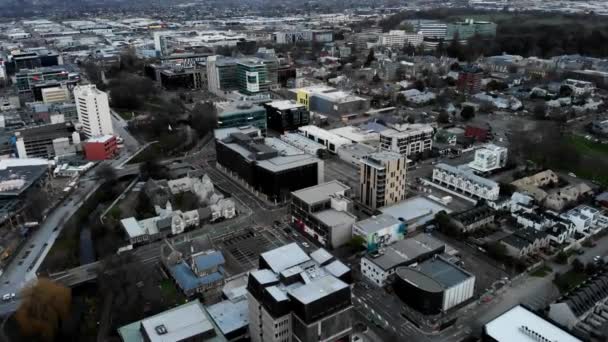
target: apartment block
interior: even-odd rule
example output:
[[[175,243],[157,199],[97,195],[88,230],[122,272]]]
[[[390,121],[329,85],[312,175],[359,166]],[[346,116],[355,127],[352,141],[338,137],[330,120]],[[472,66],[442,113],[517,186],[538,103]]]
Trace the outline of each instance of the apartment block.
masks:
[[[399,202],[404,200],[406,195],[406,158],[399,153],[387,151],[373,153],[362,159],[360,169],[360,194],[361,202],[373,209]]]

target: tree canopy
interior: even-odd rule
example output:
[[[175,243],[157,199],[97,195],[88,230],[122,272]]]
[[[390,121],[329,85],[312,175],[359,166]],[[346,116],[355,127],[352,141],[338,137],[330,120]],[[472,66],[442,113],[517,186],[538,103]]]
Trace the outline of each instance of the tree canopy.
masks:
[[[62,322],[66,321],[70,315],[71,301],[71,290],[46,278],[40,278],[35,282],[21,291],[22,301],[16,313],[16,319],[22,335],[29,337],[35,337],[45,341],[52,341],[60,330]]]

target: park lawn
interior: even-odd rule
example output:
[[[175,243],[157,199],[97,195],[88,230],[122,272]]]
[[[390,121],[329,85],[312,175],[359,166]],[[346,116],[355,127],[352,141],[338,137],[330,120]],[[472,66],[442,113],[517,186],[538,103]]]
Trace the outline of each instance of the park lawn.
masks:
[[[581,157],[590,160],[601,160],[608,161],[608,144],[603,144],[590,141],[581,136],[575,136],[573,135],[568,138],[569,143],[580,153]],[[608,186],[608,172],[602,168],[594,168],[577,166],[570,171],[574,172],[579,177],[596,181],[604,186]]]
[[[551,268],[547,266],[544,266],[540,268],[531,273],[530,275],[534,277],[544,277],[549,274],[550,274],[552,270]]]
[[[574,135],[569,138],[569,142],[582,154],[588,154],[586,155],[596,154],[606,158],[608,158],[608,144],[603,144],[595,142],[588,140],[581,136],[576,136]]]
[[[185,303],[185,299],[183,295],[179,293],[175,284],[169,279],[163,279],[160,283],[161,294],[164,301],[171,305],[180,304]]]

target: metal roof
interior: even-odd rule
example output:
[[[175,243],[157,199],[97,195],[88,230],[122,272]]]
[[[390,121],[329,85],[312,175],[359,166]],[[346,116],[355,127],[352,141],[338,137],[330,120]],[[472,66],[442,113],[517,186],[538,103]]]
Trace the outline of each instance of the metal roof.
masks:
[[[498,342],[509,342],[513,341],[524,342],[536,342],[540,340],[535,336],[541,336],[547,341],[572,342],[583,342],[550,322],[546,320],[520,305],[512,308],[485,325],[484,329],[486,334],[494,340]],[[530,331],[532,331],[536,334],[526,333],[524,326]]]
[[[371,217],[365,220],[360,221],[355,223],[355,226],[359,229],[369,234],[373,233],[386,228],[397,224],[401,224],[401,221],[394,217],[390,215],[386,214],[379,214],[381,215]]]
[[[494,188],[499,186],[498,183],[492,180],[475,175],[470,169],[460,168],[441,163],[435,166],[435,168],[442,170],[448,173],[450,173],[471,181],[478,184],[486,186],[490,188]]]
[[[326,276],[318,278],[307,284],[291,290],[288,293],[295,299],[304,304],[308,304],[350,286],[338,279],[331,276]]]
[[[472,275],[453,264],[440,257],[435,257],[419,263],[417,268],[424,274],[438,282],[446,289],[455,286],[472,277]]]
[[[337,193],[341,193],[351,189],[350,187],[336,180],[320,184],[293,192],[292,191],[292,196],[296,197],[302,201],[308,204],[314,204],[319,202],[328,200],[330,195],[333,195]]]
[[[195,300],[154,316],[149,317],[120,328],[119,333],[124,342],[143,342],[143,341],[155,342],[178,341],[183,340],[215,330],[215,325],[211,322],[202,305],[198,300]],[[206,341],[226,341],[221,334],[216,334],[216,336],[207,338]],[[140,328],[145,330],[147,337],[145,341]]]
[[[225,335],[242,328],[247,327],[249,323],[248,311],[248,301],[246,297],[242,297],[236,301],[225,300],[216,304],[205,307],[210,316],[221,332]]]
[[[271,269],[276,273],[279,273],[284,270],[310,260],[310,257],[294,242],[266,252],[260,255],[266,262]]]
[[[336,209],[328,209],[313,214],[313,216],[326,225],[330,227],[334,227],[343,224],[350,224],[355,223],[356,217],[348,212],[335,210]]]

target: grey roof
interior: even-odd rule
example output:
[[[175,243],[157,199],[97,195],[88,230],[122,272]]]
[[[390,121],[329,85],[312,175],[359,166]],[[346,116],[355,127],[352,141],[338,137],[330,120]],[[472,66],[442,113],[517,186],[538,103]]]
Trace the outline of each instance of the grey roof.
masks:
[[[325,224],[330,227],[333,227],[344,224],[352,224],[356,222],[356,217],[348,212],[335,210],[336,209],[327,209],[314,214],[312,215]]]
[[[318,278],[307,284],[288,291],[289,295],[303,304],[308,304],[330,295],[338,291],[349,287],[346,283],[332,276],[326,276]]]
[[[266,284],[278,281],[278,277],[277,276],[273,271],[267,269],[263,269],[261,270],[256,270],[251,272],[250,274],[261,284]]]
[[[419,288],[421,288],[425,291],[430,292],[442,292],[444,289],[442,285],[437,281],[425,274],[416,269],[403,266],[405,267],[398,267],[395,272],[396,276],[414,285]]]
[[[423,273],[440,283],[446,289],[459,284],[473,276],[469,273],[463,270],[457,266],[439,257],[429,259],[418,264],[418,269]]]
[[[515,234],[512,234],[502,239],[501,242],[505,243],[517,249],[521,249],[524,248],[529,245],[533,243]]]
[[[475,175],[470,169],[466,168],[461,168],[441,163],[435,166],[435,168],[443,170],[446,172],[457,175],[465,179],[467,179],[475,183],[488,187],[493,188],[498,186],[498,183],[492,180]]]
[[[266,288],[266,289],[271,296],[272,296],[275,301],[279,302],[288,300],[288,298],[284,291],[283,291],[276,286],[271,286]]]
[[[0,196],[18,196],[26,190],[43,176],[47,171],[49,167],[42,165],[29,165],[27,166],[19,166],[9,167],[0,170],[0,184],[6,182],[18,179],[22,179],[24,181],[22,186],[8,190],[0,191]]]
[[[266,252],[260,255],[275,273],[279,273],[284,270],[310,260],[310,258],[296,243],[292,243]]]
[[[386,214],[379,214],[381,215],[371,217],[365,220],[360,221],[355,223],[356,227],[365,232],[369,234],[373,233],[391,226],[402,223],[398,219],[390,215]]]
[[[155,342],[178,341],[185,340],[192,337],[215,330],[215,327],[209,318],[199,300],[195,300],[190,302],[169,310],[119,328],[119,334],[124,342],[142,342],[144,341]],[[216,334],[216,336],[207,338],[206,341],[226,341],[220,334]],[[145,341],[140,330],[141,326],[146,332],[147,337]],[[165,332],[160,334],[158,331],[161,327]]]
[[[316,262],[321,265],[325,264],[326,263],[334,258],[333,255],[323,248],[319,248],[319,249],[311,253],[310,252],[310,257]]]
[[[235,301],[225,300],[216,304],[206,307],[206,309],[210,316],[221,332],[225,335],[242,328],[247,327],[249,323],[248,312],[248,300],[244,297],[239,298],[241,299]]]
[[[434,215],[440,211],[444,211],[451,214],[451,210],[439,203],[429,199],[427,197],[417,196],[398,203],[391,206],[382,208],[380,209],[383,213],[388,214],[394,217],[403,219],[406,223],[411,224],[414,220],[416,224],[423,224],[434,218]]]
[[[349,268],[339,260],[335,260],[326,266],[325,267],[326,270],[331,274],[336,277],[339,277],[345,274],[350,272],[350,268]]]
[[[376,257],[369,255],[365,257],[385,271],[403,265],[414,262],[419,257],[428,253],[442,253],[445,249],[445,244],[434,238],[425,234],[418,234],[417,236],[399,241],[385,248],[382,254]]]
[[[350,189],[350,187],[336,180],[324,183],[292,192],[292,196],[296,197],[302,201],[308,204],[312,204],[328,200],[329,196],[337,193],[346,191]]]

